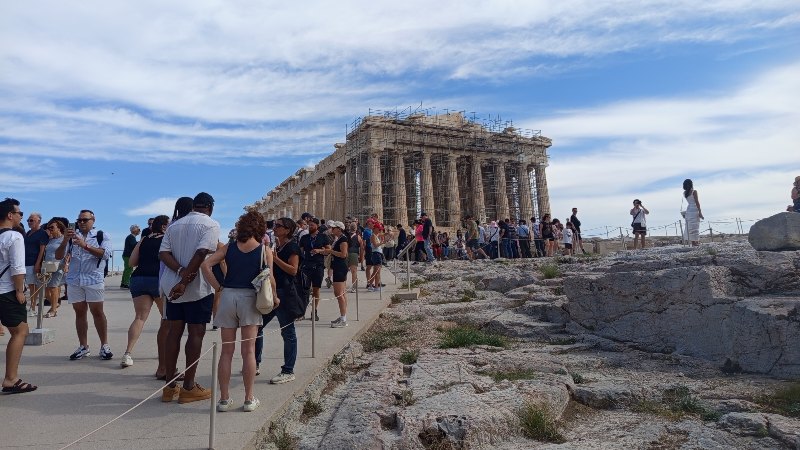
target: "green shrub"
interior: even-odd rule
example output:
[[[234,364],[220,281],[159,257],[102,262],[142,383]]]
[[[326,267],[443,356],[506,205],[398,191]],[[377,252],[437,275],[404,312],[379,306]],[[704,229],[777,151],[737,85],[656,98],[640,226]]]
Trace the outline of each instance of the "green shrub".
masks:
[[[420,351],[415,349],[416,350],[407,350],[402,353],[399,358],[400,362],[407,365],[414,364],[417,362]]]
[[[462,325],[443,330],[443,334],[439,348],[452,348],[469,347],[477,345],[486,345],[498,347],[507,347],[508,341],[506,337],[493,333],[483,331],[471,325]]]
[[[368,332],[363,335],[360,339],[365,352],[372,352],[379,351],[400,346],[407,341],[407,337],[412,319],[393,320],[389,319],[373,325]]]
[[[792,417],[800,417],[800,383],[795,383],[778,389],[771,394],[763,397],[760,401],[780,413]]]
[[[545,279],[549,279],[556,278],[561,276],[561,272],[558,265],[550,263],[551,264],[545,264],[539,267],[542,274]]]
[[[585,378],[579,373],[575,373],[574,371],[571,375],[572,378],[574,383],[577,384],[581,384],[585,382]]]
[[[303,408],[302,415],[309,418],[314,417],[318,415],[322,412],[322,406],[319,401],[315,401],[310,398],[304,403]]]
[[[526,403],[517,412],[522,432],[525,437],[539,441],[558,443],[564,442],[565,440],[552,413],[547,407],[530,403]]]
[[[275,445],[278,450],[294,450],[298,448],[299,439],[295,436],[288,433],[285,428],[278,430],[274,430],[271,435],[270,441]]]
[[[413,394],[413,390],[407,389],[395,394],[394,393],[395,399],[395,405],[403,407],[412,405],[416,403],[416,399]]]

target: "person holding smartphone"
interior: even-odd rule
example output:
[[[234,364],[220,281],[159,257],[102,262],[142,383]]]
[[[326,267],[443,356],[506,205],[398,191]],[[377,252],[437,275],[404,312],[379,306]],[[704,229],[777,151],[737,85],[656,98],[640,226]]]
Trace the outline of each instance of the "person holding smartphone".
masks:
[[[59,260],[70,254],[70,269],[66,277],[68,300],[75,312],[76,329],[80,346],[69,356],[69,360],[80,360],[90,355],[87,336],[88,330],[87,314],[91,312],[96,330],[101,343],[99,357],[104,360],[112,360],[113,354],[107,340],[107,320],[103,309],[104,295],[104,274],[105,262],[110,258],[113,251],[111,237],[102,231],[95,229],[95,215],[91,210],[85,209],[80,211],[76,224],[70,224],[61,243],[55,253],[55,258]]]
[[[634,249],[637,249],[637,237],[641,243],[640,248],[644,249],[646,244],[646,216],[649,212],[638,198],[633,201],[633,207],[630,211],[630,215],[633,217],[632,224],[634,239]]]

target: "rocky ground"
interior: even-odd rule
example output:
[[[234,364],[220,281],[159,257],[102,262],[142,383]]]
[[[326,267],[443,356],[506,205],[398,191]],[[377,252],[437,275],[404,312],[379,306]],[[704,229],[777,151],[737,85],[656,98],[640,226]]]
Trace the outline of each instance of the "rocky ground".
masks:
[[[757,253],[745,242],[724,242],[693,249],[674,246],[600,256],[527,260],[459,261],[413,266],[412,283],[422,290],[418,301],[395,300],[370,330],[336,357],[302,397],[297,399],[273,425],[273,434],[258,444],[263,448],[398,449],[537,448],[558,449],[628,448],[643,449],[763,449],[800,448],[800,386],[789,380],[797,375],[796,343],[800,297],[800,252]]]

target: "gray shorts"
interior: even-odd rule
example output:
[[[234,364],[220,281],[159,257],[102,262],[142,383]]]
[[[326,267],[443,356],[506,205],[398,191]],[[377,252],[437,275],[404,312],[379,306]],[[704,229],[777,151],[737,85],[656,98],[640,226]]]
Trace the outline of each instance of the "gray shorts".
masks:
[[[213,321],[215,326],[223,328],[237,328],[252,325],[260,326],[262,323],[262,315],[256,307],[256,293],[254,289],[242,288],[224,288],[222,291],[217,311]]]

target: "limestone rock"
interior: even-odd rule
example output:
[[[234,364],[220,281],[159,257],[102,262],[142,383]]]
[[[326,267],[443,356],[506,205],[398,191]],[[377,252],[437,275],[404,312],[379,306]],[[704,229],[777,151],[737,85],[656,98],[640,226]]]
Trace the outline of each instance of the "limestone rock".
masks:
[[[754,413],[735,412],[726,414],[720,418],[719,423],[721,426],[732,431],[737,434],[744,436],[759,436],[763,437],[769,435],[767,424],[767,419],[762,413]]]
[[[751,226],[748,236],[748,239],[753,248],[760,251],[771,251],[800,250],[800,214],[787,212],[783,212],[758,221]]]
[[[599,409],[610,409],[619,408],[630,403],[634,400],[642,396],[634,392],[630,387],[612,383],[599,382],[588,385],[578,385],[573,388],[572,393],[575,400],[584,405]]]

